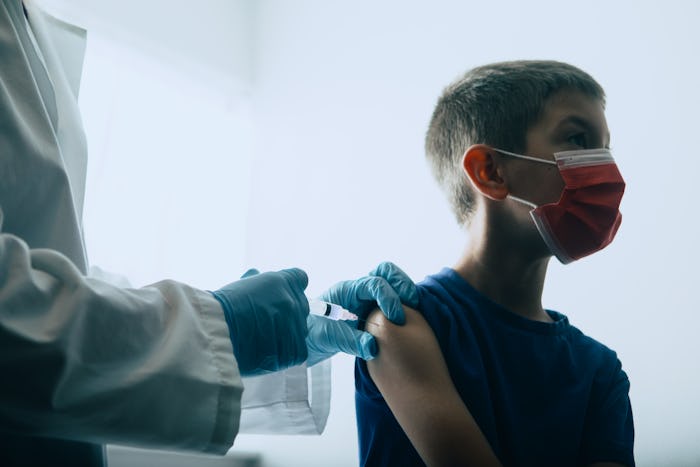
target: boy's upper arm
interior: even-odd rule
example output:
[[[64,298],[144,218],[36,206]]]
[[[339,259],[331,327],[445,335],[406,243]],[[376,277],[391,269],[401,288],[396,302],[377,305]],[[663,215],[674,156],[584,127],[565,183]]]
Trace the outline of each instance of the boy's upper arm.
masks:
[[[436,338],[424,318],[415,310],[405,307],[406,323],[402,326],[393,325],[377,310],[368,317],[365,329],[374,335],[378,341],[379,351],[378,357],[366,363],[371,376],[400,425],[427,465],[500,465],[491,448],[455,388]]]

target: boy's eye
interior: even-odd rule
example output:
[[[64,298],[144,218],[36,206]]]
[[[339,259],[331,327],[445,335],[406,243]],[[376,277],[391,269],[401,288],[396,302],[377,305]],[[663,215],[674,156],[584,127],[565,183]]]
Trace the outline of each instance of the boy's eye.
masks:
[[[585,134],[583,133],[580,133],[569,136],[566,141],[569,142],[577,146],[584,148],[586,148],[586,141]]]

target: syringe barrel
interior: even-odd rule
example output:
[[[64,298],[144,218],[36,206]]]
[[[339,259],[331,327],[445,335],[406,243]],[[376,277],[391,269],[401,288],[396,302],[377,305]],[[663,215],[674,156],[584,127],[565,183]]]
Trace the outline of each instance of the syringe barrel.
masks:
[[[310,313],[328,318],[334,320],[358,320],[357,316],[347,310],[336,304],[314,299],[309,299]]]

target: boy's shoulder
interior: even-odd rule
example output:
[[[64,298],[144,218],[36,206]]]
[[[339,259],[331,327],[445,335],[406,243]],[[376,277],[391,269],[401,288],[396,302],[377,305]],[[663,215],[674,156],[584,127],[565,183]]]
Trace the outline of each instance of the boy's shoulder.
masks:
[[[483,343],[507,342],[515,347],[524,347],[539,341],[536,347],[542,348],[544,352],[567,349],[576,364],[587,368],[591,371],[610,374],[620,370],[621,366],[616,352],[604,343],[587,334],[571,323],[566,315],[557,311],[547,310],[554,322],[546,323],[529,320],[512,313],[481,294],[476,290],[453,269],[444,268],[438,272],[428,276],[417,284],[420,303],[418,309],[436,334],[455,335],[469,336]]]
[[[590,367],[596,369],[596,378],[608,380],[611,379],[628,379],[626,374],[622,369],[622,365],[620,360],[616,351],[600,341],[586,334],[574,325],[569,324],[572,348],[581,360],[587,361]]]

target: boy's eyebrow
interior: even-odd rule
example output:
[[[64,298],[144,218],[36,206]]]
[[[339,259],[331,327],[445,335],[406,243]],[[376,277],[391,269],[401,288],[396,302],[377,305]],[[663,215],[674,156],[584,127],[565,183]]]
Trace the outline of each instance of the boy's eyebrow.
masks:
[[[599,130],[586,119],[582,117],[575,115],[568,115],[559,121],[554,129],[557,130],[561,127],[566,124],[572,123],[582,127],[591,132],[597,133]],[[610,133],[608,130],[603,136],[605,140],[605,148],[609,147],[610,143]]]

